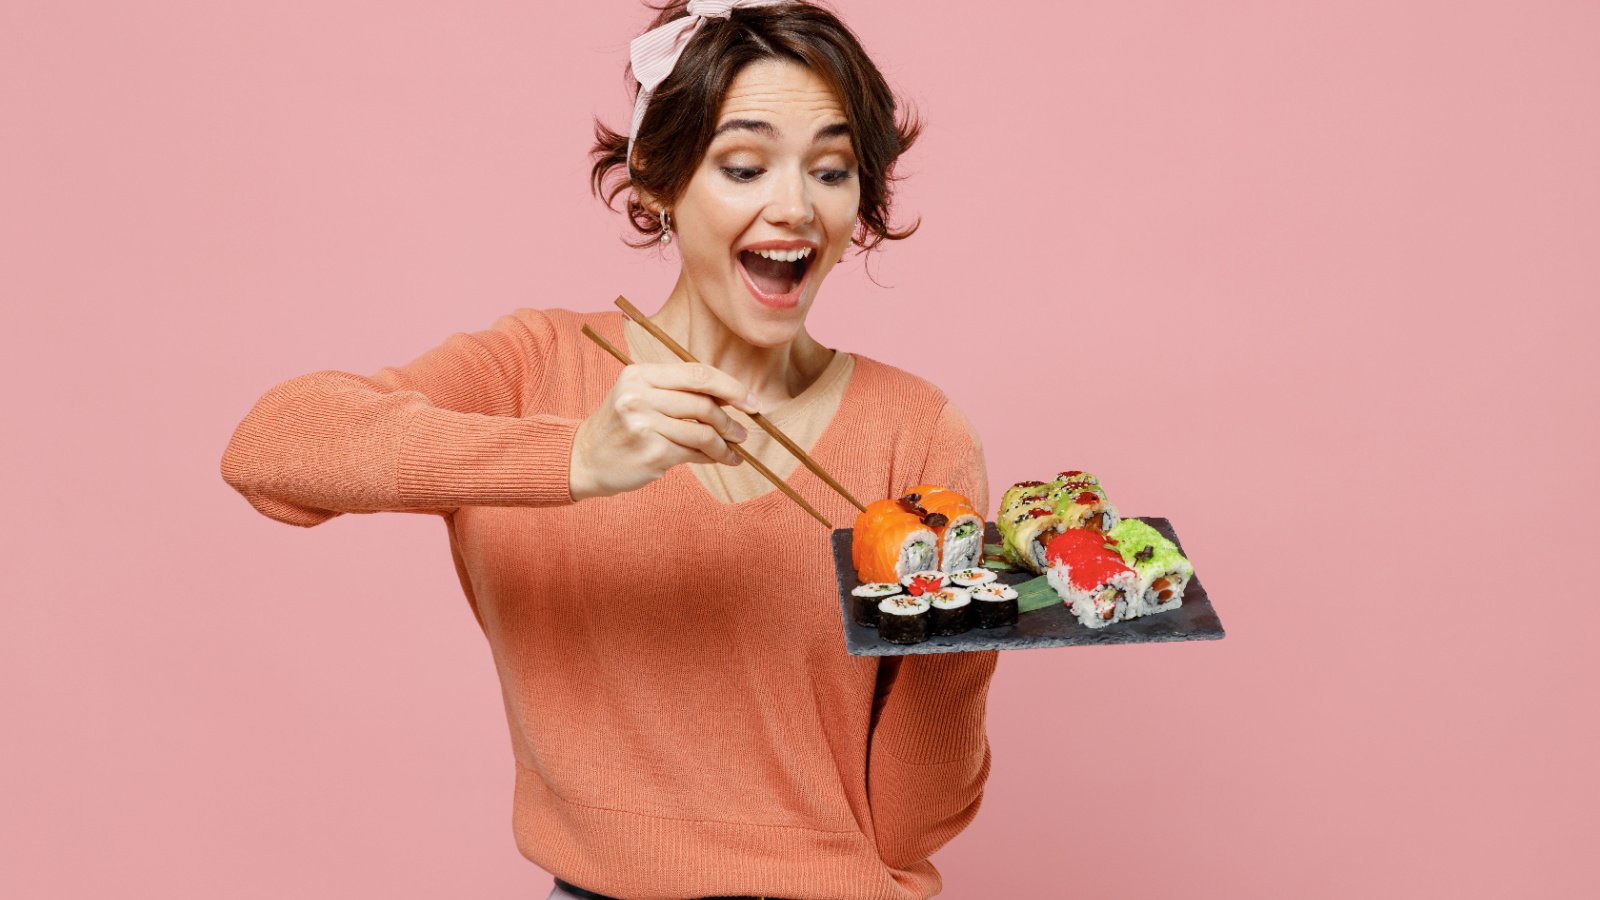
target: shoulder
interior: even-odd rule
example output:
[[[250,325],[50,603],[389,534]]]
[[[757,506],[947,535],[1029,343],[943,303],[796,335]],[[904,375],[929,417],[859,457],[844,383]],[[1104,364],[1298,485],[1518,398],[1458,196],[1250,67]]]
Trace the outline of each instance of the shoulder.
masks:
[[[620,311],[580,311],[557,307],[536,308],[532,307],[520,307],[504,315],[497,323],[497,327],[511,327],[523,329],[546,343],[553,342],[575,335],[581,337],[581,329],[585,324],[597,330],[603,330],[623,315]]]
[[[880,409],[902,411],[912,420],[920,419],[930,422],[939,417],[949,398],[939,387],[926,379],[894,365],[857,353],[852,353],[855,363],[852,377],[858,381],[862,389],[858,395],[860,402],[877,404]]]
[[[541,321],[551,326],[579,329],[586,324],[596,328],[622,319],[625,315],[619,310],[580,311],[559,307],[545,307],[541,308],[519,308],[512,314],[529,321]]]
[[[986,503],[984,450],[979,434],[964,410],[944,390],[927,379],[900,367],[855,353],[854,378],[861,378],[861,389],[854,394],[856,401],[871,411],[873,421],[883,424],[894,437],[897,456],[904,455],[902,472],[910,479],[893,487],[897,491],[918,483],[943,483],[957,488],[980,503]],[[951,377],[964,377],[960,370],[951,370]]]
[[[589,366],[602,355],[609,360],[609,356],[583,334],[583,327],[588,326],[615,345],[619,339],[623,314],[619,311],[580,311],[557,307],[519,307],[501,316],[495,323],[492,330],[514,336],[520,344],[544,365]]]
[[[906,412],[905,422],[925,422],[930,440],[952,440],[977,444],[979,440],[976,430],[966,413],[943,389],[926,379],[901,368],[854,352],[856,378],[863,378],[862,402],[879,404],[880,408]]]

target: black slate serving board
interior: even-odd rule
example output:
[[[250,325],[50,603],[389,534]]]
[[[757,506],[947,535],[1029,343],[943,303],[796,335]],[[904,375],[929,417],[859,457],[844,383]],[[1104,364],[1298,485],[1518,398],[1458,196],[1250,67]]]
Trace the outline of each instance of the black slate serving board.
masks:
[[[1040,648],[1045,647],[1222,639],[1226,634],[1196,572],[1186,587],[1182,606],[1175,610],[1143,616],[1094,630],[1082,625],[1062,603],[1020,614],[1017,625],[988,629],[974,628],[960,635],[930,637],[926,642],[904,645],[882,640],[874,628],[858,625],[851,616],[851,591],[860,585],[851,557],[852,528],[833,530],[832,540],[847,650],[851,655],[864,656]],[[1169,521],[1164,518],[1136,517],[1148,524],[1183,549]],[[1014,585],[1039,577],[1030,572],[996,572],[999,581]],[[986,522],[985,544],[998,544],[1001,540],[994,522]]]

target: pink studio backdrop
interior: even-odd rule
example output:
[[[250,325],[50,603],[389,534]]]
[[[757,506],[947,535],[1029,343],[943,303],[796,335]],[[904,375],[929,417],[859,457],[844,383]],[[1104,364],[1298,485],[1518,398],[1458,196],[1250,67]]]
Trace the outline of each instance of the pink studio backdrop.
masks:
[[[810,321],[820,340],[921,373],[950,391],[984,434],[993,489],[1069,467],[1097,471],[1125,512],[1173,520],[1230,633],[1221,643],[1024,651],[1004,655],[992,691],[993,775],[977,822],[937,856],[949,897],[1593,897],[1597,791],[1592,533],[1600,381],[1594,341],[1600,286],[1600,3],[1012,3],[979,7],[839,0],[836,6],[929,127],[904,166],[898,214],[924,227],[873,263],[880,289],[851,261],[828,278]],[[276,381],[326,367],[370,374],[524,305],[605,310],[618,292],[654,311],[677,266],[622,246],[623,220],[588,196],[590,117],[625,126],[624,49],[649,18],[639,3],[11,3],[0,9],[0,268],[6,336],[6,593],[0,630],[0,896],[541,898],[551,879],[516,853],[510,829],[512,762],[493,664],[457,584],[439,519],[404,515],[349,516],[303,531],[260,517],[219,478],[224,443],[251,404]]]

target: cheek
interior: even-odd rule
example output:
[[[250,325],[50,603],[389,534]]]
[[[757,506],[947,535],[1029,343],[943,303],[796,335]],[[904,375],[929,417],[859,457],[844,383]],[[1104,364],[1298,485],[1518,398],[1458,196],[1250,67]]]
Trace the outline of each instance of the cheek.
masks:
[[[697,243],[705,245],[706,252],[726,256],[729,249],[740,236],[747,232],[759,207],[754,206],[743,198],[708,193],[702,195],[690,213],[694,217],[693,232]]]
[[[834,192],[827,195],[825,207],[831,224],[843,223],[849,225],[853,223],[859,213],[860,203],[859,185],[856,190]]]

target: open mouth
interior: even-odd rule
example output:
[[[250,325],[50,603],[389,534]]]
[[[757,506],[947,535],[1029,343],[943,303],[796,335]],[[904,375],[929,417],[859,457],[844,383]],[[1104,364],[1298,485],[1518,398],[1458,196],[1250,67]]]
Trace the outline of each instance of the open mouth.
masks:
[[[739,261],[747,280],[759,299],[772,305],[788,306],[797,303],[800,290],[815,253],[811,253],[795,261],[773,260],[749,250],[739,252]]]

